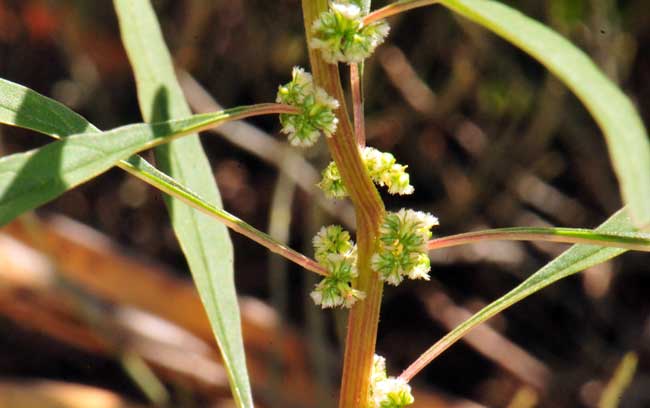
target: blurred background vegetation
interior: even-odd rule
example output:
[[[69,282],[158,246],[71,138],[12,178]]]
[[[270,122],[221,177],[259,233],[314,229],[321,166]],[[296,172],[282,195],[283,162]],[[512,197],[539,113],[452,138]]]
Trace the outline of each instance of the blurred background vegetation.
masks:
[[[212,337],[158,192],[115,169],[0,230],[0,407],[232,407],[225,376]],[[390,19],[392,34],[365,67],[368,144],[394,153],[398,161],[408,165],[416,193],[408,198],[385,197],[388,209],[407,206],[432,212],[440,218],[439,236],[487,227],[546,226],[594,227],[622,205],[600,131],[578,101],[539,65],[503,41],[435,6]],[[647,255],[631,253],[554,285],[502,314],[437,359],[413,381],[417,407],[595,407],[624,353],[634,351],[639,357],[639,367],[620,407],[650,407],[650,263]],[[141,121],[132,74],[120,41],[116,18],[110,0],[0,0],[0,76],[59,100],[103,129]],[[287,82],[292,65],[308,66],[299,0],[153,0],[190,104],[196,112],[274,100],[278,84]],[[245,341],[256,400],[260,407],[335,407],[346,313],[316,310],[307,297],[316,279],[242,237],[233,235],[237,286],[241,297]],[[232,124],[202,136],[227,210],[311,255],[311,237],[322,224],[341,223],[353,229],[349,204],[329,202],[313,187],[329,158],[324,143],[304,152],[286,147],[275,118],[257,118],[245,124]],[[431,283],[411,282],[385,291],[378,345],[395,376],[447,330],[524,279],[565,248],[554,244],[489,243],[434,252]],[[521,0],[510,4],[553,27],[579,45],[633,98],[647,124],[650,120],[650,14],[643,0]],[[1,127],[0,154],[5,155],[42,145],[49,140],[28,131]]]

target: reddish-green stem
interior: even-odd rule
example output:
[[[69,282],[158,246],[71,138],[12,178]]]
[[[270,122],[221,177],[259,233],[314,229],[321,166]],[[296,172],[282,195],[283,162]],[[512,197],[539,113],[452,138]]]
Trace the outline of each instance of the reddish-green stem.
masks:
[[[494,229],[472,232],[443,237],[428,241],[428,250],[434,250],[456,246],[477,243],[485,241],[505,240],[514,241],[541,241],[572,244],[585,244],[628,249],[649,252],[650,248],[650,239],[646,236],[629,234],[625,235],[619,234],[609,234],[601,233],[591,230],[564,228],[515,227],[511,228]]]
[[[358,270],[359,275],[354,286],[366,294],[366,298],[350,310],[339,404],[339,408],[355,408],[367,406],[371,371],[375,347],[379,314],[383,285],[377,274],[372,271],[370,265],[370,258],[373,253],[380,223],[384,213],[384,205],[365,168],[347,111],[341,84],[338,66],[326,63],[317,51],[310,48],[310,59],[313,77],[316,83],[342,104],[337,112],[339,126],[336,134],[327,140],[330,152],[340,171],[341,176],[355,208],[357,224]],[[328,8],[328,0],[302,0],[302,4],[307,40],[311,39],[311,27],[315,19]]]
[[[364,24],[367,25],[371,23],[388,17],[397,14],[416,8],[435,4],[439,2],[439,0],[403,0],[388,5],[372,12],[363,19]]]

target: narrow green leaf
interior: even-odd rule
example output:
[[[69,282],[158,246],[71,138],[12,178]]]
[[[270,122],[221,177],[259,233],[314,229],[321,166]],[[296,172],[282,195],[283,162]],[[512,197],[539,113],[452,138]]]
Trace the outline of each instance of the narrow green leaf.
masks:
[[[58,102],[42,95],[28,88],[4,79],[0,78],[0,123],[31,129],[58,138],[91,131],[100,131],[84,118]]]
[[[601,71],[588,56],[563,37],[544,25],[497,1],[485,0],[440,0],[441,4],[461,15],[487,28],[534,57],[568,86],[584,104],[604,132],[614,169],[620,182],[623,198],[637,227],[644,229],[650,227],[650,142],[643,124],[633,104]]]
[[[626,249],[614,248],[607,248],[589,245],[575,245],[569,249],[532,275],[518,286],[503,296],[482,309],[450,332],[425,352],[408,368],[400,376],[405,379],[410,379],[435,358],[475,327],[521,300],[561,279],[608,260],[626,252]],[[636,231],[625,210],[620,210],[595,230],[601,233],[624,235]]]
[[[189,118],[151,124],[138,124],[125,126],[106,132],[99,133],[95,131],[70,136],[37,149],[0,158],[0,226],[5,224],[23,212],[33,209],[72,188],[104,172],[120,161],[140,151],[169,142],[181,136],[216,126],[227,121],[240,119],[260,110],[266,111],[269,105],[259,105],[251,107],[240,107],[215,113],[195,115]],[[5,121],[4,114],[0,113],[0,120]],[[51,131],[50,125],[42,125]],[[31,127],[23,121],[22,126]]]
[[[541,241],[576,244],[584,244],[618,248],[648,252],[650,248],[650,233],[639,232],[613,233],[601,233],[593,230],[573,228],[550,228],[528,227],[512,227],[477,231],[442,237],[428,241],[428,250],[434,250],[468,244],[497,240],[524,241]]]
[[[232,245],[225,227],[209,221],[208,217],[177,200],[166,199],[175,232],[186,257],[218,343],[229,378],[234,399],[239,407],[254,407],[246,365],[234,279]],[[177,117],[187,116],[190,112],[174,73],[173,65],[150,1],[114,0],[114,5],[117,12],[123,41],[134,71],[142,114],[146,121],[157,121]],[[198,139],[191,137],[156,150],[156,157],[162,171],[168,174],[209,202],[221,207],[221,200],[210,166]]]

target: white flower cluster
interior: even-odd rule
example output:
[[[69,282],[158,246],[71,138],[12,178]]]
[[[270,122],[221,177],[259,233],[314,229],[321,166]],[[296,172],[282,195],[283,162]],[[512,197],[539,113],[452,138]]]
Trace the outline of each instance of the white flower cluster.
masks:
[[[410,182],[410,177],[406,170],[407,166],[401,165],[397,163],[395,157],[390,153],[383,152],[371,147],[365,147],[363,153],[363,158],[372,180],[380,186],[387,186],[390,194],[408,195],[413,193],[414,189]]]
[[[382,280],[392,285],[396,286],[400,284],[404,278],[429,280],[430,262],[427,252],[427,243],[431,236],[431,228],[439,223],[437,218],[430,214],[408,209],[401,209],[400,211],[387,213],[380,228],[380,235],[378,240],[377,249],[371,260],[372,268],[378,272]]]
[[[356,257],[356,247],[351,240],[348,232],[343,230],[340,226],[332,225],[322,228],[313,239],[316,260],[327,269],[329,275],[316,285],[310,295],[315,303],[323,308],[345,307],[349,308],[357,302],[365,297],[365,293],[352,288],[352,279],[357,278]]]
[[[410,175],[406,172],[407,166],[396,163],[395,157],[390,153],[383,152],[371,147],[365,147],[362,152],[362,158],[370,176],[374,183],[379,185],[388,187],[388,193],[393,194],[407,195],[413,193],[414,189],[410,182]],[[322,180],[318,185],[324,192],[327,197],[332,198],[342,198],[348,195],[343,184],[338,167],[335,162],[331,162],[325,169],[322,174]]]
[[[336,132],[338,121],[333,111],[339,108],[339,102],[330,96],[321,88],[314,84],[311,74],[305,72],[302,68],[294,67],[292,73],[292,81],[279,87],[276,102],[301,108],[301,114],[279,114],[280,120],[283,127],[282,132],[288,135],[288,139],[291,145],[305,147],[311,146],[317,141],[321,131],[329,137]]]
[[[362,12],[360,5],[342,1],[331,2],[329,11],[322,13],[314,22],[312,28],[312,37],[309,47],[320,50],[325,61],[334,64],[338,62],[353,63],[358,63],[369,57],[379,45],[383,43],[389,32],[389,25],[384,21],[378,21],[364,26]]]
[[[373,369],[371,374],[370,395],[370,404],[368,408],[400,408],[413,403],[414,399],[411,392],[411,388],[405,380],[393,377],[387,377],[385,363],[385,359],[378,355],[374,355]]]

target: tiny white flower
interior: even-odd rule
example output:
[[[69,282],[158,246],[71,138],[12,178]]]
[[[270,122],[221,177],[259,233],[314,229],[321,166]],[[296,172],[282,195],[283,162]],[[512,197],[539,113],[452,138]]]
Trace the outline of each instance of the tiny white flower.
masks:
[[[351,290],[345,293],[343,297],[344,301],[344,302],[343,306],[347,308],[351,308],[357,301],[365,299],[366,296],[364,292],[355,289],[351,289]]]
[[[322,296],[322,291],[315,289],[310,294],[310,296],[316,305],[321,305],[323,297]]]
[[[386,370],[385,359],[379,355],[375,355],[373,361],[373,366],[370,377],[369,402],[368,408],[401,408],[414,402],[410,387],[407,382],[401,379],[393,377],[387,377]]]
[[[373,388],[373,395],[372,395],[374,407],[379,408],[399,408],[413,403],[414,399],[411,393],[411,388],[406,381],[402,380],[402,379],[390,377],[375,384]]]
[[[320,87],[316,87],[315,98],[316,98],[316,102],[322,105],[327,107],[332,110],[338,109],[340,105],[338,101],[334,98],[330,96]]]
[[[332,161],[322,172],[322,178],[318,185],[328,198],[342,198],[348,195],[342,180],[336,163]]]
[[[371,385],[379,381],[383,380],[387,378],[386,369],[385,358],[379,355],[375,354],[373,358],[373,365],[371,373]]]
[[[360,17],[361,11],[359,7],[354,4],[334,3],[330,5],[331,9],[345,17],[347,19],[352,20],[356,19]]]
[[[429,256],[425,253],[419,253],[417,256],[417,260],[414,265],[407,273],[409,278],[413,280],[420,279],[426,280],[430,280],[429,272],[431,268],[430,263]]]
[[[315,251],[315,258],[321,262],[325,262],[329,255],[349,256],[348,254],[352,253],[354,246],[350,238],[349,232],[343,230],[341,226],[335,225],[328,226],[323,226],[315,236],[312,241]]]
[[[412,215],[415,220],[417,220],[417,223],[421,225],[421,228],[425,229],[429,229],[440,224],[438,218],[428,213],[420,211],[414,211]]]

